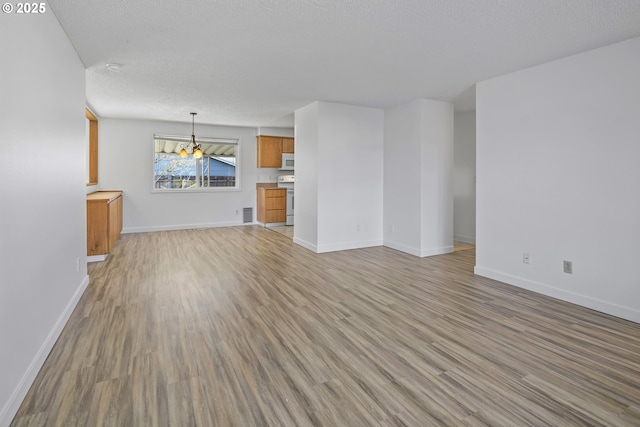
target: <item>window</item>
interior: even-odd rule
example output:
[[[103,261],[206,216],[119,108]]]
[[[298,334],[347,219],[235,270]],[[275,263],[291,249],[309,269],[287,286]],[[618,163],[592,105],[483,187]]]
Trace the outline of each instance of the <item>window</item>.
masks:
[[[193,157],[189,148],[190,136],[176,136],[154,135],[154,191],[202,191],[239,189],[238,158],[238,139],[222,138],[196,138],[196,142],[201,145],[204,157],[197,159]],[[179,154],[183,147],[187,149],[189,155],[183,159]]]

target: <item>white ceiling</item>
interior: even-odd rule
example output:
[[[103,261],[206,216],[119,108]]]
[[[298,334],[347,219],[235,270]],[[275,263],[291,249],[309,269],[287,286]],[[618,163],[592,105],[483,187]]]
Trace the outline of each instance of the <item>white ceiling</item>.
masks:
[[[87,69],[87,102],[100,117],[191,121],[190,111],[198,112],[197,123],[249,126],[293,126],[293,111],[317,100],[384,108],[422,97],[455,102],[457,110],[474,109],[475,82],[640,35],[640,0],[112,0],[48,0]],[[125,65],[119,74],[107,71],[104,64],[116,62]]]

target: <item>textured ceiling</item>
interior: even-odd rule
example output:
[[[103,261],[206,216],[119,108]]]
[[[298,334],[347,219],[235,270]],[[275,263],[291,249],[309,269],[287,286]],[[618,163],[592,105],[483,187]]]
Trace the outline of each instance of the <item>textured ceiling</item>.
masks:
[[[198,111],[197,122],[247,126],[292,126],[294,110],[318,100],[384,108],[418,98],[454,101],[458,110],[474,108],[474,84],[478,81],[640,35],[640,0],[185,0],[49,0],[51,6],[87,69],[87,102],[102,117],[190,121],[189,111]],[[105,70],[106,62],[125,65],[119,74]]]

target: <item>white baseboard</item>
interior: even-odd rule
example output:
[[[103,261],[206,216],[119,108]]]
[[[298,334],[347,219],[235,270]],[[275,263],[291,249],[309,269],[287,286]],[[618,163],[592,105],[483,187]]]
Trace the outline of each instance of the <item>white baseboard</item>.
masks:
[[[107,254],[105,254],[101,255],[87,256],[87,263],[94,262],[100,262],[106,260],[107,256]]]
[[[446,254],[454,252],[454,247],[452,246],[448,246],[444,247],[426,249],[422,249],[420,257],[426,257],[439,255]]]
[[[89,283],[89,277],[87,274],[61,314],[25,372],[17,386],[0,413],[0,426],[4,427],[9,426],[28,391],[58,338],[82,295],[86,289]]]
[[[318,245],[316,252],[318,253],[322,253],[338,251],[365,248],[369,247],[382,246],[382,240],[372,240],[370,241],[364,241],[348,242],[336,244],[324,245]]]
[[[383,243],[384,246],[393,249],[406,253],[416,256],[420,257],[421,252],[419,248],[416,248],[398,243],[386,240]]]
[[[640,324],[640,310],[635,309],[595,298],[589,296],[568,291],[546,284],[519,277],[482,267],[477,266],[473,269],[475,274],[525,289],[591,309]]]
[[[317,253],[317,246],[294,236],[293,241],[294,243],[299,245],[307,249]]]
[[[316,253],[324,253],[337,251],[348,250],[370,247],[382,246],[382,242],[377,240],[373,241],[366,241],[352,242],[330,245],[325,245],[321,246],[309,243],[299,238],[293,237],[293,242],[310,250]]]
[[[388,241],[384,241],[383,245],[387,247],[407,253],[415,256],[422,257],[426,257],[445,254],[450,253],[454,251],[454,246],[449,246],[436,248],[424,249],[416,248],[404,245],[396,242]]]
[[[456,235],[454,234],[453,238],[454,240],[462,242],[471,244],[475,244],[477,242],[476,241],[475,237],[472,237],[460,235]]]
[[[198,224],[177,224],[161,226],[137,227],[131,227],[123,228],[122,234],[139,233],[145,232],[166,231],[212,228],[236,226],[259,225],[257,222],[246,223],[233,221],[235,222],[202,223]]]

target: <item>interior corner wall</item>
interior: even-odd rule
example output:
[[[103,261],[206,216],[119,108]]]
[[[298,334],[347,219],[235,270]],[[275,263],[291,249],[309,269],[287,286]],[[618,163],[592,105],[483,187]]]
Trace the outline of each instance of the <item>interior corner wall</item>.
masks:
[[[384,141],[384,245],[399,250],[418,256],[428,256],[453,252],[453,178],[452,174],[453,162],[453,106],[449,103],[424,99],[420,99],[385,110]]]
[[[417,100],[405,104],[385,109],[384,124],[384,176],[383,231],[384,245],[417,256],[421,256],[421,154],[422,148],[421,103]]]
[[[275,178],[276,169],[258,169],[256,155],[256,128],[205,125],[196,123],[196,132],[198,136],[208,137],[239,138],[239,168],[240,190],[212,192],[171,193],[153,192],[153,134],[188,135],[191,131],[191,123],[144,120],[112,119],[102,118],[99,122],[99,187],[104,190],[123,190],[123,233],[242,225],[243,221],[242,213],[244,207],[254,207],[254,219],[256,215],[256,182],[268,180],[268,174]]]
[[[25,15],[7,14],[2,16],[0,28],[0,57],[3,61],[0,89],[0,138],[4,160],[0,175],[3,188],[0,209],[0,356],[0,426],[8,426],[88,283],[86,263],[86,166],[87,142],[85,138],[85,69],[53,13],[48,9],[44,14]]]
[[[315,102],[295,111],[294,116],[295,126],[294,130],[295,138],[295,161],[296,169],[294,222],[295,223],[293,242],[315,252],[317,251],[318,237],[318,147],[318,126],[319,102]]]
[[[476,110],[454,114],[454,145],[453,180],[453,230],[454,240],[470,243],[475,243],[476,231],[476,189],[475,185],[476,165]]]
[[[454,113],[453,104],[439,101],[421,99],[422,152],[421,161],[421,219],[422,223],[421,232],[421,256],[429,256],[453,252],[453,177],[452,173],[453,165],[453,117]]]
[[[372,108],[318,101],[297,111],[295,116],[296,158],[296,200],[294,242],[301,244],[317,252],[326,252],[382,245],[383,110]],[[316,235],[311,235],[315,227]]]
[[[383,132],[384,112],[380,109],[325,102],[319,102],[318,125],[318,252],[325,252],[382,245],[383,169]]]
[[[640,234],[640,166],[640,119],[640,37],[485,81],[477,84],[477,246],[476,273],[640,323],[640,290],[637,267],[640,251],[637,239]],[[572,261],[573,274],[563,273],[563,261]],[[523,264],[523,253],[530,253],[530,264]]]

